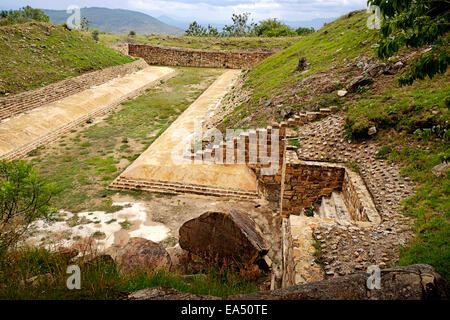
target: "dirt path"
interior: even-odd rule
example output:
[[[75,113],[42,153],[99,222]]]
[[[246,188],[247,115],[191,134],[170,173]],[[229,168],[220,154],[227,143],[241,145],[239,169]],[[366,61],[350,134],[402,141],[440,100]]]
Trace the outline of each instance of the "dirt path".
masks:
[[[123,77],[114,79],[100,86],[92,88],[47,105],[43,107],[34,109],[28,113],[22,114],[7,121],[0,123],[0,156],[31,143],[69,124],[86,115],[94,112],[107,106],[111,106],[138,91],[157,83],[161,79],[166,78],[175,74],[175,69],[164,67],[149,67],[145,69]]]

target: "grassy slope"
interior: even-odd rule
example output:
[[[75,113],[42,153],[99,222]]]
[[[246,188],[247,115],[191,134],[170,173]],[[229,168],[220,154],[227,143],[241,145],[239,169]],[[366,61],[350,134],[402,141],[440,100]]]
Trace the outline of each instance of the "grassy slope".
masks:
[[[77,76],[83,73],[133,61],[130,57],[124,56],[113,50],[93,40],[89,34],[84,34],[74,30],[70,31],[59,25],[35,22],[30,22],[22,24],[0,27],[0,95],[7,93],[18,93],[50,84],[71,76]]]
[[[228,37],[224,38],[204,37],[180,36],[145,35],[136,35],[131,39],[151,44],[161,45],[202,49],[218,49],[222,50],[243,49],[279,48],[285,48],[290,46],[303,37],[298,36],[296,37]],[[106,33],[102,33],[99,37],[101,42],[105,43],[107,45],[111,45],[120,40],[126,39],[129,36]]]
[[[369,47],[378,39],[377,33],[366,29],[366,14],[361,12],[349,18],[345,16],[327,25],[317,32],[302,39],[298,43],[267,59],[255,67],[246,75],[244,89],[251,89],[252,93],[248,101],[236,107],[233,114],[224,120],[222,124],[228,127],[236,126],[244,117],[253,117],[252,127],[264,125],[276,118],[277,107],[269,107],[273,111],[272,120],[267,115],[257,118],[262,106],[266,101],[279,97],[281,102],[285,93],[309,96],[314,100],[320,100],[347,107],[347,129],[350,136],[361,139],[367,139],[367,129],[374,124],[379,130],[375,138],[382,146],[379,156],[402,164],[403,174],[408,176],[417,183],[416,195],[404,200],[404,213],[415,218],[416,239],[401,249],[400,264],[425,263],[433,265],[445,278],[450,279],[450,230],[449,226],[450,204],[450,171],[437,178],[430,170],[445,158],[450,159],[450,144],[447,136],[443,138],[443,132],[449,125],[450,84],[448,74],[415,82],[412,86],[399,87],[394,76],[383,76],[378,84],[359,93],[338,99],[335,91],[327,94],[316,95],[313,89],[295,86],[305,77],[332,69],[335,76],[348,80],[351,76],[343,66],[357,56],[374,57],[374,50]],[[305,56],[310,64],[308,73],[302,74],[294,70],[300,56]],[[440,126],[441,132],[437,134],[428,133],[434,127]],[[413,133],[418,129],[425,133],[419,135]]]
[[[374,55],[370,50],[370,46],[376,41],[376,33],[366,28],[367,13],[360,12],[350,17],[345,16],[325,26],[318,31],[302,38],[296,43],[290,47],[270,57],[256,66],[247,74],[244,89],[249,89],[253,91],[248,101],[236,108],[232,116],[227,120],[229,126],[233,126],[242,119],[250,115],[255,115],[260,107],[267,101],[280,96],[281,101],[293,95],[303,96],[311,93],[306,89],[297,85],[304,79],[319,72],[335,68],[338,72],[335,76],[339,76],[339,68],[361,54],[366,53]],[[297,64],[300,57],[305,57],[310,65],[307,67],[308,72],[302,74],[296,70]],[[270,122],[268,118],[254,119],[252,125],[264,125]],[[287,88],[291,89],[286,96]]]

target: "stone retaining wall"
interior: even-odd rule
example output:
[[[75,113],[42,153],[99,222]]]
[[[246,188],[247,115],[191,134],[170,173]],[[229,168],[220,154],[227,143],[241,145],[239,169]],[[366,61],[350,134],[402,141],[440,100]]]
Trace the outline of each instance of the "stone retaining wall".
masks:
[[[147,89],[153,86],[162,79],[168,79],[172,75],[170,75],[151,82],[144,86],[131,92],[130,93],[119,98],[109,104],[104,106],[84,115],[73,121],[63,126],[58,128],[46,135],[34,140],[27,144],[16,148],[6,154],[0,155],[0,159],[13,160],[20,159],[26,156],[31,151],[43,145],[51,144],[73,129],[86,122],[87,120],[107,113],[128,99],[142,95]]]
[[[176,66],[201,67],[243,69],[248,68],[267,58],[279,50],[263,51],[255,51],[213,50],[172,47],[141,44],[128,44],[128,51],[129,55],[145,59],[148,64],[153,65]]]
[[[0,120],[12,117],[19,114],[56,101],[98,85],[100,85],[117,77],[121,77],[149,66],[142,58],[138,60],[130,63],[110,67],[100,70],[84,74],[80,76],[66,79],[58,82],[38,89],[17,94],[12,96],[0,97]]]

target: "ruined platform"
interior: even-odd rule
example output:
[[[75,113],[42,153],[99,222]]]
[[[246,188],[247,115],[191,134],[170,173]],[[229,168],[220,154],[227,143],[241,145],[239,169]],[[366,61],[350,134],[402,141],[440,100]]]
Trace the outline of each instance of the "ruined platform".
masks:
[[[185,138],[193,134],[195,121],[202,121],[208,113],[210,107],[218,104],[231,87],[240,71],[236,70],[229,70],[220,76],[167,130],[132,164],[111,184],[109,188],[129,190],[136,189],[155,192],[188,193],[242,199],[248,199],[257,198],[257,184],[255,174],[244,164],[232,164],[228,165],[207,163],[197,164],[183,160],[184,147],[183,142]]]
[[[49,104],[18,115],[7,121],[0,122],[0,158],[13,159],[20,158],[41,145],[55,141],[59,137],[90,118],[106,112],[116,105],[130,97],[134,96],[157,83],[158,81],[172,76],[176,73],[174,69],[165,67],[149,67],[121,78],[116,78],[99,86],[91,88]]]

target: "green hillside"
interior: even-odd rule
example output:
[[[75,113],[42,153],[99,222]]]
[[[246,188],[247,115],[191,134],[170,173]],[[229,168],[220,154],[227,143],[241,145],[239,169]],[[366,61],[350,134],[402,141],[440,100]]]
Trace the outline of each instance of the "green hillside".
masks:
[[[417,80],[410,86],[400,87],[397,80],[401,71],[393,71],[374,78],[374,84],[360,86],[354,91],[339,98],[337,91],[346,87],[351,80],[364,73],[357,65],[363,63],[376,64],[381,62],[376,57],[375,49],[379,33],[366,27],[367,14],[361,11],[344,16],[301,40],[294,45],[268,58],[245,74],[242,87],[251,94],[239,100],[244,103],[237,103],[221,124],[221,129],[235,127],[260,127],[275,121],[282,121],[281,110],[291,107],[298,112],[316,110],[321,107],[338,106],[346,117],[346,131],[348,138],[354,140],[374,139],[381,146],[377,157],[401,164],[402,173],[417,184],[416,193],[402,203],[405,214],[415,218],[416,239],[401,249],[400,264],[426,263],[432,265],[446,278],[450,279],[450,223],[450,170],[445,170],[439,177],[430,170],[434,167],[450,160],[450,130],[449,125],[450,89],[449,72],[431,79]],[[410,58],[421,51],[405,49],[385,63],[392,65],[399,61],[408,64]],[[308,64],[303,72],[296,70],[300,57],[306,57]],[[237,88],[224,99],[231,102],[242,92],[241,88]],[[370,126],[376,126],[378,133],[370,138],[367,133]]]
[[[70,31],[60,25],[38,22],[28,22],[26,23],[0,27],[0,95],[18,93],[50,84],[72,76],[77,76],[83,73],[133,61],[131,57],[125,56],[93,40],[91,35],[74,30]]]
[[[155,18],[143,13],[129,10],[101,8],[97,7],[92,7],[90,8],[81,8],[81,17],[85,17],[88,19],[90,28],[97,29],[102,32],[108,32],[122,34],[128,34],[130,30],[132,30],[139,34],[149,34],[153,33],[157,34],[180,35],[184,33],[184,31],[173,26],[163,23]],[[42,9],[50,17],[50,22],[60,24],[65,23],[70,15],[64,10],[56,10]]]

